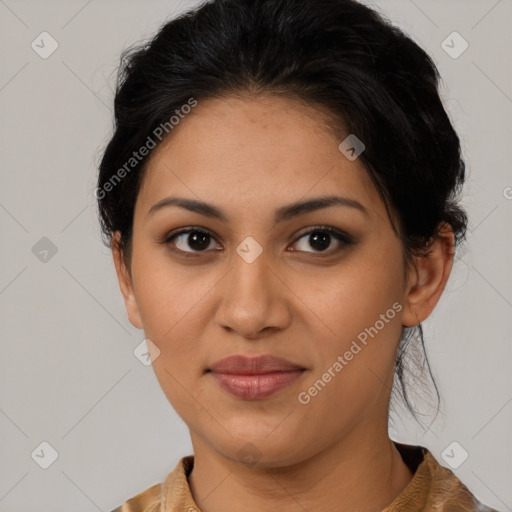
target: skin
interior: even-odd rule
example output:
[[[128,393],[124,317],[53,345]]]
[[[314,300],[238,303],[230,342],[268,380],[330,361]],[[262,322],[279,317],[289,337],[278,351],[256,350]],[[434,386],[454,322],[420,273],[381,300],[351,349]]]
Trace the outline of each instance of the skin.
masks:
[[[189,479],[193,497],[203,512],[281,510],[378,511],[393,502],[413,476],[388,436],[388,411],[396,354],[402,326],[413,326],[426,319],[438,301],[448,279],[453,259],[453,232],[441,225],[428,255],[414,258],[414,264],[404,269],[403,248],[380,199],[359,159],[350,162],[337,148],[346,135],[337,137],[325,122],[326,114],[297,100],[265,96],[232,96],[202,101],[151,155],[135,207],[131,261],[125,262],[117,244],[119,232],[112,236],[115,267],[131,324],[143,331],[161,353],[152,363],[159,382],[170,403],[189,427],[196,461]],[[307,369],[298,380],[276,394],[261,400],[245,400],[233,397],[220,387],[205,370],[215,361],[235,353],[250,356],[269,354],[283,357]],[[299,393],[308,390],[366,328],[371,326],[397,302],[403,307],[307,405],[298,401]],[[274,211],[284,205],[326,195],[344,196],[361,203],[366,213],[348,206],[331,206],[274,223]],[[225,212],[225,222],[172,205],[147,215],[153,205],[170,195],[209,202]],[[320,224],[349,233],[355,243],[346,245],[331,237],[327,250],[321,251],[307,233]],[[212,233],[204,253],[184,235],[164,245],[167,234],[192,226]],[[247,236],[252,236],[264,250],[252,263],[247,263],[235,250]],[[256,453],[251,464],[241,458],[251,445]],[[179,250],[197,254],[188,258]]]

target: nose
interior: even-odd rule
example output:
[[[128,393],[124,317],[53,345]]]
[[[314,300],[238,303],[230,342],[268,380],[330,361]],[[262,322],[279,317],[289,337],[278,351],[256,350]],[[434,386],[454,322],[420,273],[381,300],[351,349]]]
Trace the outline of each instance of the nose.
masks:
[[[292,293],[283,282],[276,265],[272,265],[270,257],[263,248],[263,252],[252,261],[241,256],[237,253],[234,254],[232,269],[222,281],[222,285],[218,291],[220,303],[216,311],[216,321],[223,329],[237,333],[244,338],[254,340],[259,339],[273,332],[286,328],[291,323],[291,304],[288,296]]]

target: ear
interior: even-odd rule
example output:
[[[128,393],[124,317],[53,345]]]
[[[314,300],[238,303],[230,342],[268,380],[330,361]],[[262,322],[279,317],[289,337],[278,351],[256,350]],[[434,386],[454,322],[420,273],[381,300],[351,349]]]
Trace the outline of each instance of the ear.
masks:
[[[130,270],[127,267],[123,257],[123,253],[120,244],[120,231],[113,232],[111,239],[111,244],[114,263],[121,292],[124,300],[130,323],[135,327],[141,329],[143,328],[141,317],[138,305],[136,301]]]
[[[410,270],[402,320],[402,324],[406,326],[414,326],[425,320],[431,313],[439,300],[448,280],[452,268],[454,255],[454,235],[450,226],[444,222],[439,225],[428,250],[425,254],[413,257],[413,264]]]

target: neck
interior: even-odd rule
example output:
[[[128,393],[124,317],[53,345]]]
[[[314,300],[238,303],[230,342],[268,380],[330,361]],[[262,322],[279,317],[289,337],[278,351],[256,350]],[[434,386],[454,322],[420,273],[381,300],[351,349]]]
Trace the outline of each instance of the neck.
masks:
[[[249,512],[273,509],[277,506],[281,512],[304,510],[328,510],[338,512],[373,512],[385,508],[401,493],[414,476],[404,462],[395,446],[388,436],[387,429],[379,436],[365,435],[360,429],[336,444],[308,459],[288,466],[251,468],[223,456],[198,440],[194,438],[194,467],[189,477],[192,495],[203,512],[227,512],[243,510]]]

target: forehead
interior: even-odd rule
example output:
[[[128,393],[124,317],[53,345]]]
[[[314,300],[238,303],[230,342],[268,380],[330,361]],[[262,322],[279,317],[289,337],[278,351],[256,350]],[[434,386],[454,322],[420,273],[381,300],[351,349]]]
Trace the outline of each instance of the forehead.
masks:
[[[337,134],[332,117],[322,109],[295,99],[271,96],[233,97],[201,100],[189,115],[184,117],[166,140],[155,149],[148,162],[137,204],[146,211],[156,202],[170,195],[180,194],[218,204],[228,204],[235,212],[260,211],[266,207],[274,209],[277,204],[293,202],[305,197],[339,193],[366,203],[370,209],[378,207],[379,198],[360,159],[349,161],[337,147],[346,135],[340,128]]]

